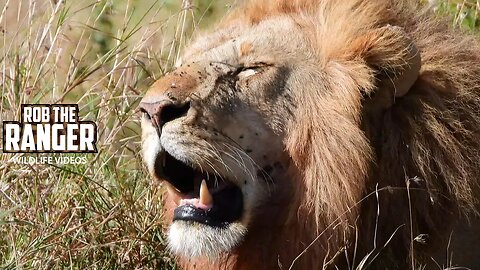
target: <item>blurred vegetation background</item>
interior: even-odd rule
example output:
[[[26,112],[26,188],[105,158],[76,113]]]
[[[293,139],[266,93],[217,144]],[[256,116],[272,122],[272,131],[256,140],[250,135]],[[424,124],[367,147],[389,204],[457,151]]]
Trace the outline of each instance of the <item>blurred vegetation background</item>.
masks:
[[[98,154],[88,154],[87,164],[14,164],[13,158],[27,154],[0,154],[0,269],[177,269],[166,249],[161,224],[161,191],[157,184],[150,181],[140,158],[140,129],[136,107],[141,96],[150,84],[170,69],[190,36],[209,27],[224,16],[236,1],[234,0],[34,0],[0,0],[0,120],[17,120],[20,115],[20,103],[79,103],[81,119],[95,121],[99,127]],[[480,0],[456,1],[430,0],[424,2],[439,13],[451,15],[453,27],[459,27],[466,31],[477,31],[480,27]]]

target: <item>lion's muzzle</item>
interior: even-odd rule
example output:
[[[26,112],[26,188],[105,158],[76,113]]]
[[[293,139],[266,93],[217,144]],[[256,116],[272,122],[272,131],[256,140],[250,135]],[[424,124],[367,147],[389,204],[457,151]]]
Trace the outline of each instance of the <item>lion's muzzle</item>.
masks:
[[[215,227],[225,226],[240,219],[243,211],[243,205],[242,190],[217,172],[209,172],[203,168],[201,163],[193,165],[193,161],[175,151],[169,151],[165,144],[173,144],[178,140],[186,140],[182,134],[164,136],[164,126],[170,122],[183,123],[189,113],[193,114],[195,110],[192,106],[191,97],[200,87],[205,69],[198,64],[190,64],[179,68],[159,80],[149,89],[139,105],[140,109],[144,114],[144,128],[153,128],[157,131],[149,135],[159,141],[159,149],[148,157],[154,159],[152,173],[158,179],[165,180],[169,196],[176,203],[177,207],[174,211],[173,221],[184,221],[193,222]],[[147,153],[149,149],[143,150]]]

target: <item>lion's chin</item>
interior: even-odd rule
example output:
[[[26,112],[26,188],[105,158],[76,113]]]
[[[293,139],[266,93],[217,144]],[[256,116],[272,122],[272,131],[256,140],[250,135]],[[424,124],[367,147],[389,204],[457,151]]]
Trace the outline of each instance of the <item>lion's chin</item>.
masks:
[[[214,260],[219,257],[222,253],[228,252],[240,244],[244,237],[247,231],[247,229],[242,223],[236,222],[231,223],[224,227],[215,227],[191,221],[185,221],[177,220],[172,223],[169,229],[168,236],[168,246],[172,252],[180,256],[188,258],[205,257]]]

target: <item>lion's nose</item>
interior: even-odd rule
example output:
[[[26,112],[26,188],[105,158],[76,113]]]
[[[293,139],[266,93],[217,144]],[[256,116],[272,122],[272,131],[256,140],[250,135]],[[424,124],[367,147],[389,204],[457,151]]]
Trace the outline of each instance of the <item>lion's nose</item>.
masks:
[[[205,75],[205,70],[204,66],[197,63],[192,63],[180,67],[164,76],[153,84],[145,94],[139,105],[140,110],[144,112],[148,118],[150,118],[154,126],[159,129],[168,122],[183,116],[187,113],[190,108],[190,102],[192,94],[197,90]]]
[[[154,126],[159,129],[163,127],[166,123],[181,117],[187,114],[187,113],[190,108],[190,102],[182,104],[175,104],[170,101],[162,100],[164,101],[155,102],[151,103],[147,102],[141,102],[139,105],[141,111],[145,113],[147,117],[151,120]]]

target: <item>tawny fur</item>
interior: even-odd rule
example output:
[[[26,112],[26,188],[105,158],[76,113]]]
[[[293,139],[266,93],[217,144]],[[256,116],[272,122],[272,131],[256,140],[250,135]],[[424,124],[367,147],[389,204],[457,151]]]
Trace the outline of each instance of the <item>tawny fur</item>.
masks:
[[[308,45],[317,61],[322,86],[316,86],[317,81],[306,81],[305,87],[299,87],[293,98],[295,107],[293,120],[286,127],[285,147],[293,162],[290,173],[294,176],[292,200],[283,202],[289,213],[261,213],[262,218],[270,221],[271,226],[253,224],[241,246],[217,262],[181,259],[181,265],[187,269],[288,269],[293,263],[293,269],[319,269],[336,265],[342,270],[357,264],[371,251],[382,253],[370,267],[381,269],[406,269],[413,264],[418,265],[434,265],[430,258],[433,249],[445,250],[454,221],[462,217],[475,218],[478,208],[480,167],[480,47],[477,39],[451,27],[448,22],[408,1],[316,0],[250,1],[242,5],[222,23],[218,31],[237,25],[248,27],[278,16],[288,16],[294,19],[308,38]],[[395,91],[389,83],[398,75],[396,71],[408,64],[404,50],[396,47],[401,41],[383,30],[387,25],[400,26],[417,46],[422,58],[421,72],[414,85],[405,96],[395,98]],[[190,54],[200,53],[207,47],[214,47],[226,40],[223,35],[210,35],[200,48],[190,47]],[[423,234],[429,236],[425,243],[411,239]],[[242,47],[241,54],[247,54],[253,48],[248,44]]]

